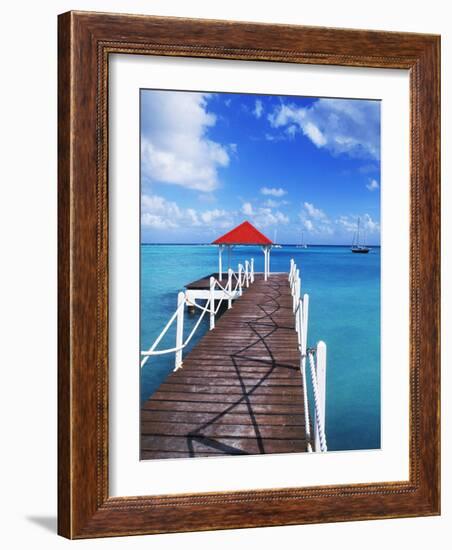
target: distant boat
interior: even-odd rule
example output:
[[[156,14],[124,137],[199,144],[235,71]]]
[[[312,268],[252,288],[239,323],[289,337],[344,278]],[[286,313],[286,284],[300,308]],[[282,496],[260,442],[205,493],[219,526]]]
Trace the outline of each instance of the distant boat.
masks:
[[[301,239],[301,244],[296,246],[298,247],[296,248],[304,248],[304,249],[308,248],[307,244],[304,241],[304,233],[302,230]]]
[[[273,248],[282,248],[282,246],[281,244],[277,244],[277,230],[274,231]]]
[[[365,254],[369,252],[370,250],[371,249],[364,245],[366,244],[361,244],[360,241],[360,219],[358,216],[357,226],[357,230],[355,233],[352,244],[351,249],[352,253],[358,253]]]

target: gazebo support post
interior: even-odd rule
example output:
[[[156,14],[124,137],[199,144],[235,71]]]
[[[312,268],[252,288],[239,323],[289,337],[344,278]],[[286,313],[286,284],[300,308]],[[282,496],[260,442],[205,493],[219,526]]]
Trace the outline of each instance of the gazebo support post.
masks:
[[[222,255],[224,247],[225,246],[221,245],[220,244],[219,249],[218,264],[219,280],[222,281]]]
[[[263,246],[262,249],[264,253],[264,280],[267,282],[270,271],[270,251],[271,247],[269,246]]]
[[[268,246],[267,249],[267,280],[270,274],[270,260],[271,246]]]

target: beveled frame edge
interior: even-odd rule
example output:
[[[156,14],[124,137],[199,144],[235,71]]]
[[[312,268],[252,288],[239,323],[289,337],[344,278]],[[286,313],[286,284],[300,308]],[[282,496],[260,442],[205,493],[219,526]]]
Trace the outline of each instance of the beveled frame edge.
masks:
[[[233,528],[430,515],[440,514],[439,365],[440,282],[439,278],[440,140],[439,104],[440,37],[430,35],[143,16],[81,12],[69,12],[59,16],[58,61],[58,267],[58,423],[58,533],[73,538]],[[184,56],[409,69],[410,75],[411,131],[410,322],[410,480],[406,482],[330,486],[145,497],[108,497],[108,56],[113,53]]]

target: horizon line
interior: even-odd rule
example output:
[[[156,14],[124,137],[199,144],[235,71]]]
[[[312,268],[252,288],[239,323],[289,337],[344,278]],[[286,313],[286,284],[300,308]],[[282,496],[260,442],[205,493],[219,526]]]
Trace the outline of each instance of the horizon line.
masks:
[[[188,243],[178,242],[140,242],[141,245],[175,245],[179,246],[184,245],[188,246],[192,245],[215,246],[219,246],[215,244],[208,242],[192,242]],[[306,246],[333,246],[350,247],[353,245],[349,243],[344,244],[322,243],[306,243]],[[277,245],[284,246],[289,246],[300,247],[299,243],[272,243],[273,246]],[[238,244],[232,246],[255,246],[259,247],[263,245],[255,244]],[[381,247],[381,244],[366,244],[366,246],[371,247]]]

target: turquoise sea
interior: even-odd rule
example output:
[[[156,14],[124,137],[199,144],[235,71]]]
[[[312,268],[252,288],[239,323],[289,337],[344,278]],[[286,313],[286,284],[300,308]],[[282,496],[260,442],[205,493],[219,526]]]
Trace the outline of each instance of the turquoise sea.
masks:
[[[327,382],[326,431],[329,450],[380,449],[380,247],[373,247],[369,254],[353,254],[348,246],[310,246],[306,250],[292,246],[284,246],[271,252],[271,271],[288,271],[290,258],[294,258],[301,270],[302,292],[310,294],[308,345],[313,347],[320,338],[327,343]],[[177,294],[186,284],[218,270],[218,247],[206,245],[159,245],[141,244],[141,350],[148,349],[159,334],[176,308]],[[157,389],[174,367],[174,355],[152,357],[141,371],[141,401],[145,400]],[[230,266],[236,269],[238,263],[254,257],[256,271],[263,271],[263,254],[260,247],[234,247]],[[173,327],[158,347],[174,347],[176,332]],[[196,322],[198,314],[185,313],[185,335]],[[208,329],[208,316],[190,344],[195,344]]]

